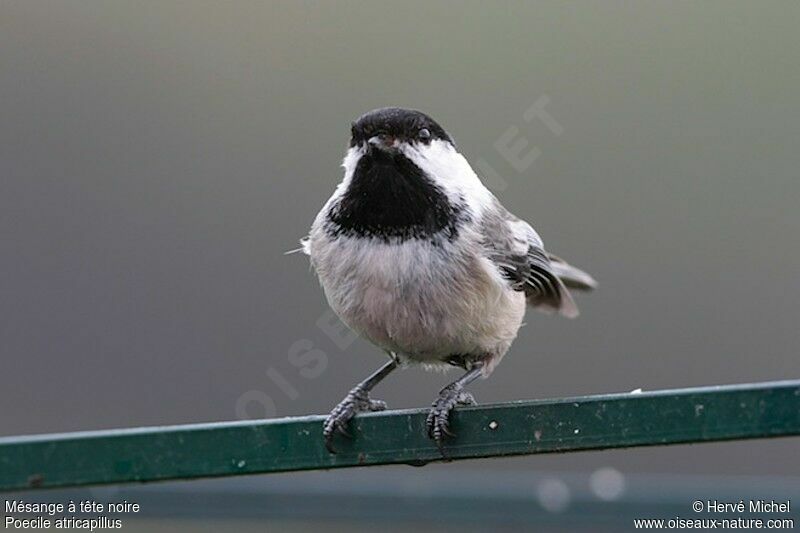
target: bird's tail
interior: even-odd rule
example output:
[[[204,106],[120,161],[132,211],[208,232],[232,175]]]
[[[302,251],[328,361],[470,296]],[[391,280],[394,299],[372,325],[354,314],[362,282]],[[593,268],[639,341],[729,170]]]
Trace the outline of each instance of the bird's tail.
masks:
[[[569,264],[562,259],[552,254],[547,254],[551,262],[550,267],[553,273],[563,282],[565,286],[571,289],[587,291],[597,288],[597,281],[589,274]]]

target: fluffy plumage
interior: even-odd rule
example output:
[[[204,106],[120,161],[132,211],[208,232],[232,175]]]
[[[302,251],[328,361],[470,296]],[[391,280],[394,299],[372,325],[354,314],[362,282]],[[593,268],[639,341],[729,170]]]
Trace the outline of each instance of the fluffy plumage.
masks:
[[[509,213],[481,182],[464,157],[457,150],[451,136],[430,117],[418,111],[386,107],[365,114],[352,125],[350,146],[343,164],[345,171],[343,180],[317,216],[301,248],[310,256],[331,307],[347,325],[390,354],[393,359],[353,388],[328,416],[322,426],[326,446],[332,454],[335,433],[347,434],[346,424],[358,412],[386,409],[386,403],[370,398],[370,391],[400,364],[419,363],[426,367],[462,366],[468,372],[441,390],[427,417],[428,433],[442,451],[446,436],[450,436],[449,413],[455,406],[474,403],[474,397],[463,389],[477,377],[489,375],[510,347],[522,323],[527,305],[573,317],[579,313],[566,286],[585,290],[596,286],[590,275],[547,253],[540,237],[530,225]]]
[[[487,377],[506,352],[520,329],[527,305],[573,317],[579,313],[566,286],[581,289],[594,288],[595,282],[588,274],[547,253],[540,237],[530,225],[509,213],[483,184],[454,144],[451,136],[434,120],[420,112],[396,108],[371,111],[353,124],[351,144],[344,161],[344,178],[316,218],[302,248],[310,256],[331,307],[347,325],[403,362],[430,365],[457,365],[469,369],[478,364]]]

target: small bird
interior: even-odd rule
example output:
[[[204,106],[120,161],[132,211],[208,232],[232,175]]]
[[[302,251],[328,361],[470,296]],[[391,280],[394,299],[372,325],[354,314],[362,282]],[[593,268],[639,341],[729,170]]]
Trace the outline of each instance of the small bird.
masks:
[[[300,241],[319,278],[329,305],[346,325],[384,351],[390,360],[349,392],[324,421],[323,433],[327,449],[334,454],[333,440],[336,433],[347,435],[346,425],[357,412],[386,410],[385,402],[370,398],[370,391],[397,367],[419,364],[425,368],[462,367],[467,373],[441,390],[427,417],[427,431],[442,452],[445,438],[453,435],[449,428],[449,415],[454,406],[475,404],[474,398],[464,388],[479,377],[487,378],[506,353],[522,324],[527,305],[571,318],[579,314],[568,288],[590,290],[597,285],[591,276],[545,251],[541,238],[529,224],[508,212],[485,186],[456,147],[454,140],[434,119],[419,111],[394,107],[372,110],[352,123],[350,144],[343,162],[344,177],[313,222],[309,235]]]

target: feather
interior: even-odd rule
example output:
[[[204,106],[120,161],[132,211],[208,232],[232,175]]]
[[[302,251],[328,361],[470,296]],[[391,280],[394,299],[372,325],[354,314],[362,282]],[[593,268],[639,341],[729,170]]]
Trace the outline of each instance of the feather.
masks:
[[[589,274],[569,264],[562,259],[552,254],[548,254],[551,264],[552,271],[559,277],[566,287],[573,289],[587,291],[597,288],[597,281]]]
[[[567,282],[579,288],[589,288],[595,285],[594,280],[587,274],[571,266],[559,259],[557,263],[552,261],[550,256],[544,249],[542,240],[532,227],[509,212],[494,197],[492,205],[484,211],[481,226],[484,247],[490,260],[495,264],[514,290],[525,292],[528,304],[541,310],[557,311],[561,314],[571,318],[578,315],[578,310],[567,288]],[[563,273],[566,282],[561,277]]]

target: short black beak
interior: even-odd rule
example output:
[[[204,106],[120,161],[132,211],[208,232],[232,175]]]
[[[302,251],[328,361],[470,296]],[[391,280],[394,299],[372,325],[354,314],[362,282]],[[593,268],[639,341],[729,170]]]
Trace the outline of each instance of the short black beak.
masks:
[[[366,141],[371,145],[382,150],[389,151],[395,150],[397,147],[397,142],[396,138],[386,133],[380,133],[370,138]]]

